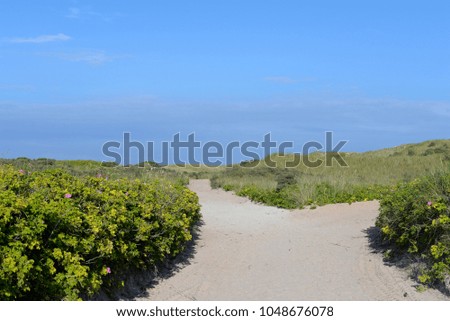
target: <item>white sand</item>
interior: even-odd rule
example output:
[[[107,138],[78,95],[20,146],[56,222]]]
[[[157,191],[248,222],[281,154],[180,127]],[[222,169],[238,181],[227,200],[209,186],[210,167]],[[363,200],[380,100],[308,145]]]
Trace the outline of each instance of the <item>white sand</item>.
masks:
[[[257,204],[228,192],[210,189],[208,180],[193,180],[189,187],[199,194],[205,224],[201,227],[199,240],[195,248],[196,253],[189,263],[169,278],[163,279],[153,288],[147,290],[147,296],[139,299],[154,300],[444,300],[449,299],[436,290],[430,290],[420,293],[415,290],[414,283],[405,271],[384,264],[381,254],[372,253],[365,230],[373,226],[378,213],[379,202],[330,205],[311,210],[284,210]]]

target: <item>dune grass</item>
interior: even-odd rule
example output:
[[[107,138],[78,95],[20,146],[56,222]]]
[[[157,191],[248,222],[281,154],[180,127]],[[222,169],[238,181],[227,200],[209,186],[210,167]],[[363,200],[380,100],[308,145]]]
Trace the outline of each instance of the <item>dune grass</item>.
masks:
[[[334,159],[331,166],[326,166],[325,162],[326,158],[332,156],[324,153],[316,153],[308,156],[296,155],[271,155],[262,160],[254,162],[249,168],[247,163],[235,165],[229,168],[216,169],[208,173],[213,187],[234,191],[239,195],[246,196],[256,201],[281,207],[294,208],[312,204],[319,205],[331,203],[360,201],[378,199],[392,186],[400,182],[408,182],[416,178],[448,170],[450,165],[450,140],[436,140],[418,144],[404,145],[393,148],[363,153],[341,153],[342,158],[348,166],[340,166]],[[323,165],[316,167],[310,167],[306,165],[306,156],[311,163],[319,160],[323,161]],[[299,164],[291,169],[285,165],[294,162]],[[275,163],[275,167],[267,166],[271,161]]]
[[[99,176],[114,180],[117,179],[127,179],[131,180],[138,179],[144,182],[151,182],[155,180],[164,180],[183,185],[187,185],[189,181],[188,174],[180,171],[175,171],[169,168],[161,167],[154,164],[147,163],[142,166],[135,165],[126,167],[122,166],[118,166],[114,163],[105,163],[89,160],[57,160],[45,158],[32,159],[21,157],[14,159],[0,159],[0,165],[11,165],[18,169],[24,170],[28,172],[34,172],[52,169],[61,169],[70,174],[79,177]]]

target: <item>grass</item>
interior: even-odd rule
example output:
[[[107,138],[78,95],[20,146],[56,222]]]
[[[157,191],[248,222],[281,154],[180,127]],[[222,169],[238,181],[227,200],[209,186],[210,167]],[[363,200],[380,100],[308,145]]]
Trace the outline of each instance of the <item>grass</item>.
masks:
[[[392,148],[362,153],[341,153],[342,157],[348,166],[343,167],[334,162],[332,166],[321,166],[313,168],[305,165],[305,156],[292,154],[288,155],[271,155],[262,160],[254,162],[255,167],[247,167],[237,164],[228,168],[215,168],[208,171],[203,169],[202,175],[210,178],[213,187],[234,191],[238,194],[269,205],[291,208],[314,204],[321,205],[329,203],[347,202],[377,199],[391,186],[399,182],[408,182],[416,178],[448,170],[450,165],[450,140],[436,140],[415,144],[404,145]],[[309,156],[311,161],[321,160],[325,161],[327,155],[323,153],[316,153]],[[298,165],[293,168],[286,168],[286,163],[297,161]],[[269,157],[277,166],[268,168]],[[279,203],[273,200],[281,197],[289,200]]]
[[[183,185],[187,185],[189,181],[188,174],[183,172],[157,166],[147,163],[143,167],[137,166],[131,166],[127,167],[119,166],[114,166],[117,164],[105,163],[88,160],[57,160],[44,158],[32,159],[21,157],[16,159],[0,159],[0,165],[11,165],[18,169],[22,169],[31,172],[41,171],[49,169],[61,169],[75,176],[81,177],[96,176],[108,177],[113,180],[122,178],[131,180],[138,179],[144,182],[150,182],[158,179],[178,183]]]
[[[52,168],[60,168],[76,176],[91,176],[99,174],[114,179],[118,178],[137,179],[148,181],[160,178],[186,185],[190,179],[209,178],[213,187],[234,191],[238,194],[269,205],[291,208],[331,203],[361,201],[379,198],[388,188],[399,182],[409,182],[413,179],[449,169],[450,163],[450,140],[434,140],[416,144],[410,144],[362,153],[341,153],[348,166],[344,167],[333,161],[332,166],[309,167],[305,165],[305,156],[295,154],[281,155],[273,154],[261,160],[236,164],[230,167],[222,166],[213,167],[203,166],[179,166],[173,165],[161,167],[156,164],[145,163],[144,168],[137,166],[123,167],[119,166],[108,167],[112,164],[103,164],[99,162],[83,160],[63,161],[48,159],[36,159],[20,158],[13,160],[0,159],[0,164],[11,164],[18,168],[34,171]],[[327,154],[317,152],[309,156],[309,160],[313,162],[317,160],[325,161]],[[293,168],[286,168],[286,164],[292,162],[299,163]],[[275,163],[275,167],[268,167],[269,158]]]

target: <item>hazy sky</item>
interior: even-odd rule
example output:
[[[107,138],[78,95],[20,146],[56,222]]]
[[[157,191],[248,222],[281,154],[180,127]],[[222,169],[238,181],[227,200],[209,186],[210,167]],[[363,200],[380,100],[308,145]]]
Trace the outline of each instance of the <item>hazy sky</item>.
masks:
[[[325,131],[334,131],[336,139],[350,140],[345,150],[362,151],[437,138],[450,138],[450,1],[342,1],[300,0],[274,1],[216,0],[188,1],[132,0],[84,1],[42,0],[38,1],[2,0],[0,6],[0,159],[20,156],[68,159],[104,159],[100,150],[104,142],[121,139],[123,132],[130,132],[132,138],[143,142],[169,140],[179,131],[184,138],[193,131],[201,141],[261,140],[268,131],[277,141],[292,140],[299,146],[310,140],[323,140]]]

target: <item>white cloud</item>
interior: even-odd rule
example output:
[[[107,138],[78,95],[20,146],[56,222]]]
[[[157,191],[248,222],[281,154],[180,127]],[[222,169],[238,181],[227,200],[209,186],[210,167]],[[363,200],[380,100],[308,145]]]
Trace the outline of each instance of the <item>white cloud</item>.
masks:
[[[284,84],[290,84],[298,82],[296,80],[286,76],[267,76],[269,77],[264,77],[263,80],[277,83]]]
[[[36,44],[52,42],[61,41],[67,41],[71,39],[71,37],[61,33],[54,35],[41,35],[36,37],[28,38],[15,38],[9,39],[9,42],[14,43],[32,43]]]

